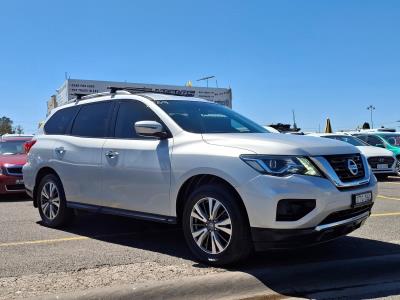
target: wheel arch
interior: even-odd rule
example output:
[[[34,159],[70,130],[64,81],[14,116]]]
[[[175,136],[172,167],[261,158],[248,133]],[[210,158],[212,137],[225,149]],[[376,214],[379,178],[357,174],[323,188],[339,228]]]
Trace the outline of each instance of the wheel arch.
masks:
[[[206,174],[200,174],[194,175],[184,181],[185,182],[181,185],[177,194],[175,205],[176,207],[176,214],[178,222],[182,221],[181,220],[186,199],[194,189],[203,185],[210,184],[222,185],[235,195],[234,199],[237,201],[241,208],[242,212],[246,219],[249,225],[249,219],[246,207],[241,196],[233,185],[225,179],[219,176],[205,173]]]
[[[35,179],[35,183],[33,193],[33,203],[34,207],[36,207],[38,206],[37,199],[37,190],[40,183],[40,182],[44,176],[51,174],[53,174],[59,178],[60,179],[59,175],[57,173],[53,168],[49,167],[42,167],[37,173]]]

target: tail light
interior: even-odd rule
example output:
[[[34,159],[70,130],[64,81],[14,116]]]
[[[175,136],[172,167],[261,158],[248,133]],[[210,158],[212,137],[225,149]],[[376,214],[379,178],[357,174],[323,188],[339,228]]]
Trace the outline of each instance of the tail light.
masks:
[[[29,153],[29,152],[33,146],[36,142],[36,140],[31,140],[26,142],[25,142],[23,146],[24,147],[24,151],[26,154]]]

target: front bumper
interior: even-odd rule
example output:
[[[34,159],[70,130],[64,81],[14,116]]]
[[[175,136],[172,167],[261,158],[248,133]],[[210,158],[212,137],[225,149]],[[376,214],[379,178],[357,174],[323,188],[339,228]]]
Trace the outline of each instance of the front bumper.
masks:
[[[323,223],[313,228],[301,229],[274,229],[258,228],[252,227],[251,232],[255,250],[257,251],[261,251],[273,249],[280,249],[301,247],[308,246],[328,241],[348,234],[360,227],[370,215],[372,206],[369,206],[362,210],[361,209],[359,214],[354,215],[347,218],[330,223]]]
[[[0,175],[0,194],[7,194],[20,193],[24,193],[25,191],[25,187],[23,183],[18,183],[16,182],[23,179],[23,177],[21,176],[16,176]]]

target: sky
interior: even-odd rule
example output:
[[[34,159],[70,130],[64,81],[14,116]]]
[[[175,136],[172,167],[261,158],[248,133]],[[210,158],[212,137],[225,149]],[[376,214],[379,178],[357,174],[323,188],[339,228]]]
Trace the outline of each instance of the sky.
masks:
[[[393,127],[400,124],[400,98],[400,1],[371,0],[328,0],[226,1],[205,0],[199,1],[161,1],[43,0],[1,0],[0,8],[0,116],[5,115],[13,119],[14,125],[21,124],[27,133],[36,131],[37,123],[45,118],[47,100],[64,81],[65,71],[73,79],[85,79],[183,85],[190,79],[196,85],[205,86],[195,80],[210,75],[216,76],[220,87],[231,87],[233,94],[233,109],[262,124],[278,123],[292,123],[292,110],[295,110],[297,125],[306,131],[314,131],[324,127],[326,117],[330,118],[334,130],[352,129],[371,119],[367,105],[375,105],[374,125]]]

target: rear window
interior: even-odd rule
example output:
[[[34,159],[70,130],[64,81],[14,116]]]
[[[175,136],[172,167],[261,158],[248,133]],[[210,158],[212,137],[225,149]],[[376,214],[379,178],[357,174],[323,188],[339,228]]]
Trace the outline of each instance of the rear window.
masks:
[[[74,107],[69,107],[58,111],[47,121],[44,127],[44,132],[49,135],[61,135],[65,134],[68,127],[71,123],[76,114],[80,107],[76,106],[72,106]]]
[[[114,105],[110,102],[98,102],[91,104],[83,105],[75,119],[73,126],[72,125],[71,135],[77,136],[98,138],[107,137],[108,127],[111,115],[111,110]]]

